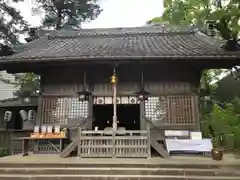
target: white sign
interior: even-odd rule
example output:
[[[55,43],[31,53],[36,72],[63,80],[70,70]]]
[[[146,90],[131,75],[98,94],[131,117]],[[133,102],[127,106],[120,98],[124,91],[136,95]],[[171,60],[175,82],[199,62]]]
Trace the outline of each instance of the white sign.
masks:
[[[190,132],[190,139],[202,139],[202,133],[200,132]]]

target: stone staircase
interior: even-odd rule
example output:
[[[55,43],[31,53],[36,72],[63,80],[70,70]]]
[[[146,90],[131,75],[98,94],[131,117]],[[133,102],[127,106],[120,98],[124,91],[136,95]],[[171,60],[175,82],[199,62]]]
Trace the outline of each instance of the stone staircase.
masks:
[[[173,163],[159,164],[146,164],[122,163],[124,164],[116,163],[63,163],[65,162],[57,163],[8,163],[0,162],[0,180],[162,180],[230,180],[240,180],[240,164],[236,165],[222,165],[190,164],[177,164]]]

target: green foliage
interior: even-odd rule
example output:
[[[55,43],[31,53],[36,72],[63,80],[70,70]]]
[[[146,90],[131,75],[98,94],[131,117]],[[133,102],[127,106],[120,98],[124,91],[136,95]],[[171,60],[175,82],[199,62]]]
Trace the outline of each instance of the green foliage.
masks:
[[[0,11],[2,15],[0,18],[0,37],[1,43],[2,41],[4,45],[14,45],[18,43],[18,36],[25,30],[26,30],[27,23],[23,20],[23,18],[18,11],[14,8],[10,6],[9,6],[7,2],[3,0],[0,0]],[[2,49],[4,47],[1,47],[1,51]],[[17,0],[14,1],[17,2]],[[4,13],[4,17],[3,15]]]
[[[215,93],[218,87],[218,81],[225,75],[229,74],[229,70],[227,69],[212,69],[208,70],[204,70],[202,73],[202,77],[200,83],[200,87],[204,92],[205,93],[200,95],[207,96],[205,95],[210,96],[215,99]]]
[[[37,4],[38,2],[40,6],[33,10],[36,12],[40,10],[38,9],[43,9],[45,12],[45,17],[43,22],[43,26],[48,27],[52,27],[56,29],[65,28],[69,26],[73,26],[78,27],[83,22],[90,20],[94,20],[100,13],[102,11],[98,5],[95,0],[37,0]],[[39,94],[40,84],[40,77],[32,73],[25,73],[16,75],[14,85],[20,89],[15,92],[15,96],[21,97],[30,96],[34,96]],[[4,81],[7,83],[7,80]]]
[[[240,95],[240,90],[239,92],[240,86],[240,82],[238,78],[240,74],[239,72],[234,73],[236,74],[230,74],[225,77],[218,82],[218,86],[216,90],[216,95],[217,99],[221,100],[222,101],[226,101],[228,102],[234,100],[237,96],[239,99]]]
[[[147,24],[161,23],[163,22],[163,19],[160,17],[156,17],[152,19],[148,21],[147,20]]]
[[[12,55],[14,53],[12,47],[8,45],[0,44],[0,57],[5,56]]]
[[[84,22],[91,20],[94,20],[101,12],[100,6],[97,4],[96,0],[38,0],[36,1],[40,4],[38,8],[34,10],[35,12],[42,8],[45,12],[45,17],[43,23],[44,27],[52,27],[56,29],[59,29],[70,25],[71,26],[79,27],[83,21]]]
[[[214,144],[215,148],[220,146],[219,141],[217,141],[218,138],[222,136],[224,141],[224,147],[225,147],[227,151],[233,151],[240,150],[240,111],[236,110],[238,109],[240,104],[238,100],[233,103],[231,103],[225,104],[224,108],[221,107],[215,103],[212,108],[212,112],[210,113],[205,114],[201,123],[204,138],[205,137],[211,137],[211,134],[209,130],[210,125],[213,129],[215,136],[213,139]]]
[[[229,40],[230,39],[235,39],[238,37],[240,30],[240,26],[239,22],[240,18],[240,0],[232,0],[228,1],[222,0],[164,0],[165,9],[164,13],[162,17],[158,17],[151,20],[147,23],[167,23],[171,25],[179,26],[184,25],[193,25],[204,32],[206,28],[204,26],[206,20],[215,20],[216,22],[215,27],[218,31],[223,39]]]
[[[15,77],[15,83],[14,83],[17,88],[20,88],[15,93],[16,96],[20,97],[33,96],[37,96],[39,94],[40,84],[40,77],[33,73],[25,73],[21,74],[16,74]]]
[[[9,155],[9,150],[6,148],[0,148],[0,157],[3,157]]]
[[[205,91],[205,96],[209,96],[211,98],[208,100],[203,99],[205,98],[201,98],[200,105],[200,115],[202,131],[204,137],[211,137],[213,142],[214,146],[217,147],[221,146],[220,137],[223,137],[224,148],[225,147],[227,151],[240,151],[240,110],[240,101],[238,100],[230,101],[226,102],[219,102],[219,98],[217,92],[218,82],[221,78],[220,77],[224,74],[229,74],[229,70],[225,70],[218,69],[220,70],[205,70],[202,77],[201,84]],[[213,138],[211,134],[209,129],[210,125],[213,128],[214,136]]]
[[[0,80],[7,84],[11,84],[15,86],[18,90],[15,91],[13,95],[19,97],[37,96],[39,94],[40,86],[40,77],[37,75],[33,73],[22,73],[20,74],[15,74],[15,79],[16,80],[12,81],[1,76],[0,75]]]
[[[209,18],[213,20],[216,20],[217,22],[215,26],[217,30],[219,30],[220,33],[223,38],[227,40],[233,39],[237,39],[240,31],[240,22],[239,24],[240,16],[240,10],[239,12],[240,6],[240,1],[238,0],[231,0],[227,2],[222,0],[216,0],[215,6],[216,8],[216,10],[215,10],[211,13]]]
[[[9,5],[6,1],[0,0],[0,8],[1,14],[5,15],[0,17],[0,40],[3,44],[0,44],[0,56],[7,56],[13,54],[12,46],[20,44],[18,40],[20,34],[27,30],[28,29],[26,21],[23,20],[23,18],[17,10]],[[23,84],[23,83],[20,84],[18,79],[17,82],[18,84],[2,77],[0,77],[0,80],[4,82],[9,84],[13,84],[21,88]],[[14,2],[18,2],[18,0],[14,0]],[[0,150],[0,154],[1,156],[1,152]]]
[[[161,22],[166,22],[172,25],[177,25],[177,26],[181,25],[185,25],[194,24],[198,27],[202,28],[204,25],[204,21],[206,20],[210,13],[209,0],[168,0],[164,1],[165,10],[163,15],[160,19]],[[155,20],[160,20],[158,19],[154,18],[156,19]],[[157,23],[156,21],[154,22]]]
[[[46,27],[54,27],[55,29],[66,28],[69,26],[79,27],[81,24],[83,22],[95,19],[100,13],[102,11],[96,1],[97,0],[37,0],[37,4],[38,2],[40,6],[35,9],[35,12],[40,9],[43,9],[45,12],[45,18],[42,24]],[[17,25],[23,29],[25,29],[26,24],[23,20],[19,13],[15,9],[8,6],[5,2],[0,0],[0,10],[11,17],[9,22],[7,22],[2,18],[0,21],[0,30],[1,34],[0,36],[0,40],[4,40],[6,43],[16,45],[18,36],[18,31],[15,25]],[[17,74],[15,78],[15,82],[11,82],[8,80],[0,77],[0,79],[6,83],[13,84],[20,89],[15,92],[15,96],[22,97],[34,95],[38,95],[40,86],[40,77],[32,73],[25,73],[23,74]],[[1,47],[0,55],[10,55],[13,53],[8,47],[2,46]]]

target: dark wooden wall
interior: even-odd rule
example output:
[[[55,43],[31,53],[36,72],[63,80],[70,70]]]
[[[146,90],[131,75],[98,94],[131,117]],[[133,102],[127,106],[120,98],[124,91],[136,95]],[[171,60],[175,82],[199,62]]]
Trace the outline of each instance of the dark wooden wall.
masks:
[[[198,84],[200,79],[201,71],[193,67],[185,65],[179,66],[169,66],[157,64],[146,64],[143,66],[136,64],[123,64],[116,67],[116,73],[118,78],[117,91],[117,96],[129,96],[133,95],[141,89],[142,67],[144,70],[144,77],[145,89],[150,92],[152,97],[165,97],[167,104],[168,112],[168,116],[166,120],[155,123],[156,126],[162,127],[169,125],[174,125],[178,127],[191,125],[191,129],[198,128],[197,122],[198,124],[197,98],[196,93]],[[113,72],[113,65],[99,64],[98,65],[74,66],[62,66],[51,68],[44,68],[41,74],[42,78],[41,82],[42,90],[42,100],[39,101],[39,119],[38,123],[45,123],[50,124],[54,122],[63,124],[67,122],[67,119],[72,119],[76,123],[80,121],[80,116],[91,119],[92,101],[86,104],[77,101],[77,96],[76,92],[83,90],[83,84],[84,74],[86,71],[86,79],[87,89],[92,92],[93,92],[94,96],[112,96],[112,87],[110,83],[110,78]],[[145,119],[144,108],[146,104],[141,103],[141,119],[142,129],[145,129]],[[77,110],[73,111],[73,107],[82,107]],[[179,107],[183,107],[182,109],[183,113],[179,112]],[[88,120],[88,128],[91,128],[91,124]],[[88,107],[88,114],[83,114]]]
[[[74,95],[77,91],[82,90],[84,73],[85,71],[87,75],[86,82],[91,87],[95,94],[107,94],[111,93],[111,89],[110,78],[112,74],[113,70],[113,66],[107,65],[95,65],[89,66],[60,67],[52,69],[53,68],[46,68],[44,72],[42,72],[42,81],[43,93],[50,94]],[[190,67],[168,67],[153,64],[149,65],[144,65],[144,80],[146,89],[155,94],[169,94],[189,92],[196,90],[198,82],[199,82],[200,72],[195,70]],[[141,71],[142,67],[139,65],[126,65],[121,65],[116,68],[116,72],[119,80],[118,85],[118,94],[132,94],[139,90],[141,85]],[[184,90],[180,86],[184,86],[190,88]]]

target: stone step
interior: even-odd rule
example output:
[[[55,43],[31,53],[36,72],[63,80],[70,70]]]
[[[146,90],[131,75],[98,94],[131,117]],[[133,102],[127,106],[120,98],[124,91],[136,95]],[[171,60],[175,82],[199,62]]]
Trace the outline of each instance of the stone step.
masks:
[[[13,162],[15,163],[9,162],[0,162],[0,168],[17,168],[26,167],[26,168],[30,167],[35,168],[33,167],[40,168],[63,168],[70,167],[74,168],[74,167],[78,168],[82,167],[83,168],[106,168],[110,167],[121,168],[175,168],[196,169],[216,169],[224,167],[239,169],[240,169],[240,164],[220,164],[222,163],[216,164],[198,164],[188,163],[190,164],[184,163],[163,163],[159,164],[155,163],[137,163],[139,164],[131,163],[99,163],[91,163],[91,161],[88,163],[81,163],[75,162],[77,163],[72,163],[64,162],[64,159],[63,162],[51,163],[41,163],[35,162],[37,163],[30,162],[32,163],[25,162],[19,161],[21,162]]]
[[[15,174],[5,175],[1,175],[0,173],[0,179],[9,180],[67,180],[114,180],[164,180],[239,180],[240,176],[238,177],[234,177],[224,176],[220,177],[210,176],[184,176],[164,175],[114,175],[61,175],[57,174],[49,175],[30,175],[32,174],[24,175]]]
[[[1,175],[6,174],[13,174],[26,175],[30,174],[35,175],[43,175],[41,174],[50,175],[56,174],[61,175],[115,175],[177,175],[182,176],[186,175],[191,176],[203,176],[201,175],[208,176],[240,176],[240,172],[228,169],[196,169],[174,168],[109,168],[111,167],[105,168],[51,168],[38,168],[26,167],[22,167],[20,168],[0,168],[0,173]]]

